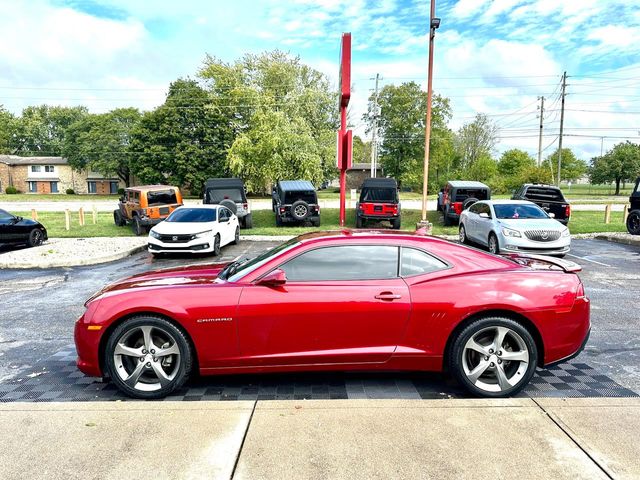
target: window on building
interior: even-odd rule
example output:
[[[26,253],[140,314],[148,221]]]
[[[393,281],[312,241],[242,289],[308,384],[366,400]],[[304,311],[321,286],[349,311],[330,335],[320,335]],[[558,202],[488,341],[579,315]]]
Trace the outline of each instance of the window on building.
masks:
[[[97,186],[95,181],[88,181],[88,193],[93,194],[95,194],[97,191]]]
[[[50,183],[50,189],[51,193],[58,193],[58,183],[57,181],[53,181],[51,182]]]
[[[55,171],[55,167],[52,165],[48,165],[44,167],[44,171],[48,173],[54,173]]]
[[[117,181],[113,181],[111,182],[110,183],[110,194],[117,194],[118,192],[119,184]]]
[[[41,172],[41,166],[39,165],[32,165],[31,168],[31,172],[33,173],[37,173]]]
[[[33,181],[29,181],[28,184],[28,188],[30,193],[37,193],[37,182]]]

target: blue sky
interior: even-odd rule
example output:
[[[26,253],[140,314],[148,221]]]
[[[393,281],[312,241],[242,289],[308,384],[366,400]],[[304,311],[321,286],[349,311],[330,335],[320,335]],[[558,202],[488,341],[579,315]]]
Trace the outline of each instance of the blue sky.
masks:
[[[345,30],[353,33],[353,97],[350,116],[358,133],[364,134],[360,119],[376,73],[380,73],[384,84],[412,81],[426,84],[428,0],[269,0],[147,1],[125,0],[17,0],[0,2],[0,103],[16,113],[29,103],[84,104],[97,113],[130,104],[146,110],[162,103],[169,82],[180,76],[194,75],[206,53],[230,62],[248,52],[278,49],[289,51],[336,80],[340,37]],[[585,159],[600,152],[601,141],[606,149],[623,138],[640,139],[640,0],[438,0],[437,15],[443,18],[436,38],[435,91],[451,98],[454,116],[451,125],[455,130],[479,111],[491,115],[501,128],[498,152],[514,146],[537,152],[537,96],[545,95],[547,101],[545,155],[553,150],[559,124],[558,84],[563,70],[569,74],[565,143]]]

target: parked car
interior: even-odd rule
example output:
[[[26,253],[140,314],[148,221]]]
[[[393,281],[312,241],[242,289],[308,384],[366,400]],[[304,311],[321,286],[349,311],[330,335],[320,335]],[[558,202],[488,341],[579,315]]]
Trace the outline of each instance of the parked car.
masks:
[[[391,178],[366,178],[362,184],[359,201],[356,205],[356,227],[361,228],[369,221],[389,221],[393,229],[400,229],[401,225],[401,211],[397,184],[395,179]]]
[[[117,226],[123,226],[130,222],[134,233],[138,236],[148,232],[150,228],[166,219],[174,210],[183,205],[182,196],[179,187],[164,185],[147,185],[127,188],[119,201],[118,208],[113,212],[114,222]]]
[[[425,235],[378,231],[343,231],[306,233],[250,260],[177,268],[139,274],[107,286],[86,301],[86,310],[74,326],[79,369],[87,375],[108,377],[127,395],[142,398],[161,398],[180,388],[195,369],[202,375],[317,370],[396,370],[449,371],[474,395],[493,397],[513,396],[528,383],[535,369],[576,356],[583,349],[590,330],[589,303],[578,275],[578,264],[549,257],[515,255],[511,259]]]
[[[239,222],[237,216],[226,207],[222,205],[202,205],[193,207],[184,206],[177,209],[164,221],[151,229],[149,237],[148,250],[155,256],[164,253],[212,253],[216,255],[220,255],[222,247],[228,244],[237,244],[239,240]]]
[[[629,199],[630,202],[629,211],[626,224],[628,232],[633,235],[640,235],[640,176],[636,180],[634,189]]]
[[[276,225],[281,226],[287,223],[300,223],[308,221],[315,227],[320,226],[320,209],[315,188],[309,181],[297,180],[295,181],[280,181],[273,187],[272,196],[272,209],[276,217]]]
[[[217,204],[224,205],[238,217],[241,227],[247,229],[252,229],[252,216],[249,203],[247,199],[245,186],[242,180],[237,178],[217,178],[207,180],[204,193],[203,204]]]
[[[37,221],[14,215],[4,210],[0,209],[0,244],[25,244],[31,247],[38,246],[48,239],[47,231],[45,227]]]
[[[571,207],[569,203],[565,198],[560,188],[551,185],[539,184],[525,184],[514,192],[511,200],[526,200],[536,204],[558,221],[565,225],[569,222],[571,214]]]
[[[460,215],[459,238],[461,243],[467,243],[471,242],[486,246],[491,253],[511,252],[553,255],[562,257],[570,251],[571,237],[567,227],[551,217],[537,205],[531,202],[514,200],[496,200],[492,201],[480,201],[475,203]]]
[[[476,202],[482,200],[489,200],[491,197],[491,191],[489,187],[481,182],[473,181],[448,181],[444,189],[442,204],[443,222],[445,226],[459,223],[460,214]]]

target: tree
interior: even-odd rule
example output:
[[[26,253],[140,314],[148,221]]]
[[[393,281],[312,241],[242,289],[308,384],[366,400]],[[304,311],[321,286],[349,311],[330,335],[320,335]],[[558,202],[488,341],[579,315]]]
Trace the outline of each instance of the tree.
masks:
[[[498,171],[501,175],[510,177],[515,176],[520,176],[525,171],[535,166],[535,160],[525,151],[517,149],[510,149],[503,153],[498,163]]]
[[[136,108],[120,108],[104,114],[89,114],[71,125],[67,130],[63,146],[63,155],[68,159],[69,165],[76,169],[86,169],[100,173],[106,176],[116,175],[129,187],[131,158],[129,150],[132,132],[142,117],[140,113]]]
[[[591,183],[597,184],[615,182],[616,186],[615,195],[619,195],[621,182],[635,179],[640,173],[640,145],[627,142],[616,144],[611,151],[600,157],[596,157],[592,159],[592,165],[589,171],[590,179]]]
[[[30,106],[24,109],[21,116],[17,120],[11,145],[12,153],[25,156],[61,156],[62,152],[66,131],[74,123],[89,114],[87,108],[83,106],[71,107],[41,105],[39,106]]]
[[[16,117],[0,105],[0,154],[12,154],[12,147],[13,137],[16,126]]]
[[[165,103],[152,111],[145,113],[132,130],[130,150],[131,171],[146,183],[169,183],[181,186],[194,193],[201,193],[207,178],[225,176],[229,173],[226,156],[233,139],[231,128],[227,117],[211,104],[208,93],[196,81],[188,79],[178,79],[170,85]]]
[[[567,181],[574,181],[580,178],[587,172],[588,168],[585,161],[577,158],[571,150],[567,148],[562,148],[561,169],[561,179]],[[553,178],[557,175],[558,167],[558,149],[544,160],[543,165],[545,168],[549,169]]]
[[[354,135],[353,138],[353,153],[352,155],[353,163],[369,163],[371,160],[371,142],[363,140],[360,136]]]
[[[398,85],[386,85],[378,94],[379,115],[373,108],[373,96],[371,97],[368,112],[363,115],[363,120],[368,124],[368,132],[372,128],[373,122],[377,120],[379,140],[378,156],[386,174],[396,179],[400,185],[422,186],[425,133],[426,107],[427,95],[416,82],[409,82]],[[432,105],[432,132],[430,140],[430,172],[436,171],[450,160],[451,133],[447,126],[447,122],[452,117],[448,99],[434,94]]]
[[[199,74],[207,83],[212,104],[218,107],[228,118],[236,138],[229,161],[236,169],[244,164],[253,166],[247,170],[236,170],[248,185],[262,191],[270,186],[263,183],[286,178],[304,178],[311,181],[331,180],[336,177],[335,156],[336,130],[338,126],[337,97],[325,75],[301,63],[300,59],[278,50],[257,55],[249,54],[234,63],[226,63],[208,55]],[[249,140],[261,142],[259,150],[263,153],[271,150],[276,153],[282,146],[277,139],[287,137],[293,130],[304,136],[291,147],[311,149],[294,151],[287,147],[285,155],[280,157],[277,177],[256,165],[255,159],[244,156],[256,150],[249,147]],[[268,132],[264,123],[267,118],[275,121],[274,132]],[[316,158],[320,158],[321,178],[316,177]],[[311,160],[313,164],[297,165],[302,159]],[[300,177],[301,172],[310,172],[313,178]],[[285,128],[286,121],[290,124]]]
[[[491,156],[496,144],[499,130],[496,124],[491,121],[485,114],[478,113],[473,122],[463,125],[458,131],[455,136],[455,146],[460,162],[459,166],[463,169],[467,168],[482,157]]]

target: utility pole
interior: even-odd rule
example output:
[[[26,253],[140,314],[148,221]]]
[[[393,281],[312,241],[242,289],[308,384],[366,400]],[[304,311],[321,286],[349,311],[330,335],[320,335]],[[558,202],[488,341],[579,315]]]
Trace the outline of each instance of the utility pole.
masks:
[[[544,96],[542,96],[538,98],[541,100],[540,113],[540,117],[539,138],[538,159],[537,166],[540,167],[541,163],[542,148],[543,128],[544,106],[544,100],[545,100]]]
[[[371,146],[371,178],[376,178],[377,168],[377,129],[378,117],[379,113],[378,100],[378,92],[380,76],[376,73],[375,82],[374,100],[373,111],[374,119],[373,124]]]
[[[559,138],[558,157],[557,185],[559,188],[561,179],[561,167],[562,151],[563,131],[564,117],[565,103],[566,87],[566,83],[567,75],[565,71],[562,78],[561,97],[561,105],[560,128]]]

